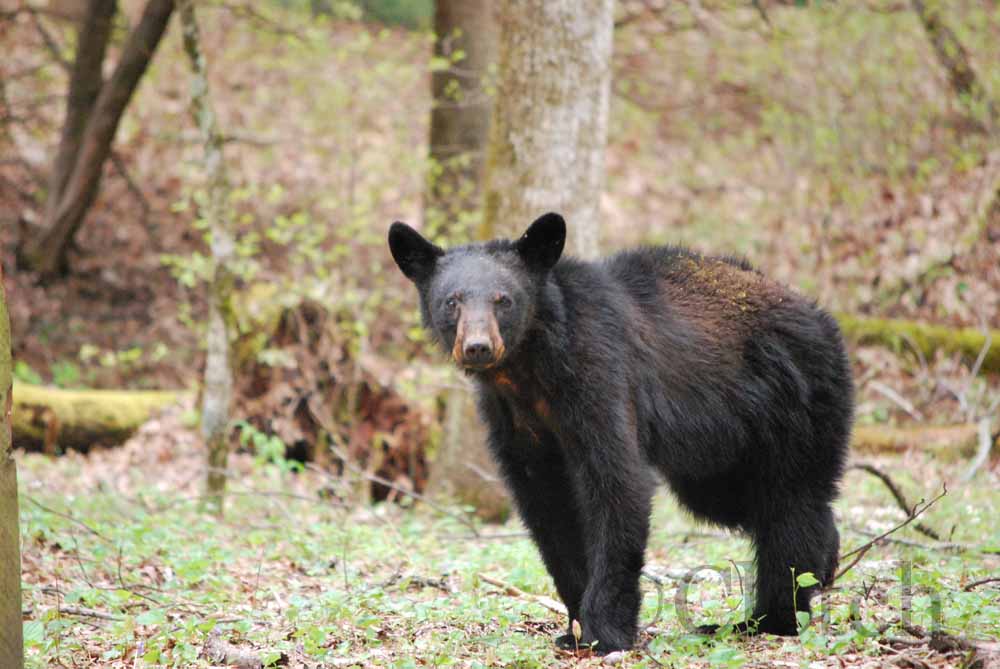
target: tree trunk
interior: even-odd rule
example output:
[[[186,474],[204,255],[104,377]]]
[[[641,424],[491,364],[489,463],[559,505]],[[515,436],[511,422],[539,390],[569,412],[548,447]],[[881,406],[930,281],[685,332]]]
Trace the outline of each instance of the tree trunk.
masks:
[[[464,217],[480,208],[480,186],[483,155],[488,137],[490,114],[490,99],[485,79],[491,66],[495,64],[497,47],[497,31],[490,0],[436,0],[434,20],[436,65],[432,77],[432,93],[434,104],[431,115],[430,152],[432,161],[425,198],[424,219],[428,232],[433,233],[442,225],[447,233],[462,234],[454,225]]]
[[[18,448],[39,450],[55,455],[57,449],[87,451],[94,445],[112,446],[124,442],[155,412],[179,400],[183,393],[173,391],[73,390],[36,386],[18,383],[14,387],[12,422],[13,440]]]
[[[929,39],[939,61],[946,71],[951,87],[973,119],[979,123],[988,124],[994,122],[996,110],[972,67],[968,53],[956,35],[942,19],[940,0],[911,0],[911,4],[921,23]]]
[[[481,172],[491,113],[485,78],[491,65],[495,63],[497,47],[497,28],[489,0],[436,0],[434,21],[436,38],[434,53],[438,63],[432,77],[433,108],[431,117],[430,140],[431,165],[424,205],[424,222],[429,233],[443,231],[453,238],[467,238],[471,231],[463,228],[463,219],[480,209]],[[477,416],[469,387],[447,392],[444,434],[430,473],[427,494],[450,497],[476,508],[478,515],[486,520],[501,520],[509,513],[509,500],[502,486],[498,484],[498,473],[486,447],[486,430]]]
[[[975,423],[951,425],[918,425],[903,427],[884,425],[854,425],[851,437],[851,446],[856,452],[870,454],[898,454],[912,449],[931,453],[945,460],[954,460],[975,455],[978,444],[978,428]]]
[[[599,201],[603,185],[611,70],[613,19],[613,0],[503,0],[499,16],[501,26],[499,76],[486,168],[486,188],[483,230],[486,237],[520,230],[541,213],[558,210],[570,225],[571,250],[579,257],[593,257],[598,253]]]
[[[860,344],[877,345],[897,350],[915,349],[924,357],[930,360],[937,351],[960,356],[969,363],[979,360],[979,372],[1000,373],[1000,330],[984,331],[971,328],[957,328],[898,319],[886,319],[870,317],[860,317],[842,313],[835,316],[846,338]]]
[[[204,147],[204,167],[208,200],[202,213],[209,231],[213,271],[210,288],[209,311],[201,429],[207,448],[208,469],[206,487],[208,503],[220,515],[223,510],[229,442],[228,438],[233,382],[233,372],[230,345],[235,330],[232,306],[234,279],[230,265],[235,247],[228,206],[229,186],[224,163],[223,141],[211,103],[206,62],[201,50],[198,25],[192,0],[182,0],[181,17],[184,46],[192,68],[192,88],[191,111],[199,129]]]
[[[50,206],[46,217],[47,228],[44,234],[26,243],[24,257],[29,266],[47,279],[66,272],[68,248],[98,192],[104,164],[111,152],[111,145],[124,112],[160,42],[174,8],[174,0],[149,0],[138,24],[127,40],[117,67],[108,81],[102,85],[83,130],[72,166],[64,180],[58,202]],[[89,60],[93,53],[80,51],[78,57],[83,53]],[[67,117],[75,124],[78,119]]]
[[[65,115],[58,152],[52,171],[47,199],[47,217],[51,220],[57,211],[60,200],[75,164],[86,125],[103,84],[102,68],[117,6],[117,0],[89,0],[77,34],[77,50],[70,78]]]
[[[18,501],[16,464],[12,456],[12,445],[10,425],[12,393],[10,325],[6,306],[2,267],[0,267],[0,656],[3,660],[3,666],[18,669],[23,668],[21,577],[19,539]]]
[[[426,494],[447,497],[474,508],[481,519],[492,522],[498,522],[506,519],[510,510],[510,500],[502,484],[498,470],[487,449],[487,431],[477,413],[471,387],[448,391],[446,398],[446,411],[442,442],[431,467]]]

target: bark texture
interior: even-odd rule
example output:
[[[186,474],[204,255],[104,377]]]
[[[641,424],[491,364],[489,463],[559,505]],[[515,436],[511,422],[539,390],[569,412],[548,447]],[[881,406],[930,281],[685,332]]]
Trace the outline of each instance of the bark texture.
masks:
[[[488,0],[437,0],[435,7],[435,56],[440,66],[447,62],[450,67],[435,70],[432,77],[433,106],[430,133],[431,170],[425,198],[424,221],[431,233],[441,230],[454,239],[467,236],[469,231],[461,227],[462,219],[481,208],[482,170],[490,125],[491,103],[485,80],[497,57],[498,36],[492,3]],[[447,392],[444,434],[428,480],[427,494],[449,497],[476,508],[478,515],[487,520],[500,520],[509,513],[509,500],[502,486],[497,484],[498,472],[486,448],[486,430],[476,414],[470,388]]]
[[[109,80],[102,85],[83,125],[82,135],[77,140],[71,167],[64,178],[58,178],[59,165],[53,178],[64,183],[56,202],[51,202],[47,208],[47,226],[44,233],[26,244],[24,256],[27,263],[44,277],[51,277],[65,272],[68,266],[68,250],[99,190],[104,164],[110,155],[112,143],[122,117],[163,36],[174,8],[174,0],[149,0],[139,22],[126,41],[119,61]],[[74,73],[78,69],[92,73],[95,54],[88,50],[78,51],[77,60],[82,56],[89,62],[74,65]],[[75,126],[81,121],[74,115],[66,118]],[[92,93],[91,86],[80,85],[88,95]],[[75,134],[72,129],[63,133]],[[69,156],[61,159],[71,162]]]
[[[77,157],[86,126],[103,84],[102,68],[117,7],[117,0],[89,0],[79,26],[76,55],[70,76],[69,88],[59,147],[50,179],[50,185],[47,197],[47,211],[50,218],[54,217]]]
[[[426,492],[431,495],[447,497],[475,508],[478,516],[485,521],[498,522],[505,520],[510,513],[510,500],[501,482],[498,470],[489,453],[486,444],[488,432],[477,414],[472,388],[450,390],[446,397],[446,414],[442,442],[432,466]]]
[[[124,442],[155,412],[177,401],[183,393],[168,391],[68,390],[16,383],[14,387],[12,420],[13,442],[19,448],[38,450],[53,454],[59,449],[71,449],[85,451],[96,445],[112,446]]]
[[[223,140],[211,102],[206,63],[200,44],[199,32],[193,1],[183,0],[180,8],[184,47],[192,69],[191,92],[191,111],[199,130],[204,148],[203,168],[206,180],[207,202],[201,213],[209,230],[213,272],[211,279],[201,429],[207,448],[208,471],[206,483],[207,498],[218,514],[222,514],[228,456],[228,431],[233,391],[233,376],[231,342],[235,329],[232,301],[234,277],[231,271],[231,263],[235,248],[228,205],[229,187],[223,152]]]
[[[435,7],[434,28],[436,37],[434,52],[438,65],[432,76],[432,92],[434,103],[431,116],[430,145],[432,164],[425,200],[425,220],[435,226],[438,221],[449,225],[463,214],[479,209],[481,173],[490,120],[490,98],[486,81],[491,66],[495,65],[498,39],[490,0],[437,0]]]
[[[12,445],[10,425],[12,393],[10,327],[3,285],[3,273],[0,267],[0,657],[3,661],[3,666],[20,669],[23,665],[21,578],[19,541],[18,506],[16,464],[12,456]]]
[[[497,91],[486,168],[486,187],[483,231],[485,237],[519,230],[545,211],[559,211],[571,226],[571,252],[581,257],[595,257],[599,246],[599,201],[603,186],[610,86],[613,24],[613,0],[505,0],[500,3],[500,55]]]

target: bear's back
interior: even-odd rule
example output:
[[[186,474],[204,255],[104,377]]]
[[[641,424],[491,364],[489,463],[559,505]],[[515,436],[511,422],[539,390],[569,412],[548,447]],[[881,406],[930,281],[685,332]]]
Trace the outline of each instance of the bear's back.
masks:
[[[743,258],[724,256],[705,256],[685,248],[673,246],[656,246],[624,251],[608,258],[604,267],[614,279],[621,283],[646,317],[658,320],[658,316],[665,315],[689,323],[695,330],[706,332],[711,340],[722,343],[749,336],[768,316],[769,312],[782,306],[797,307],[805,306],[806,300],[778,283],[768,279]]]

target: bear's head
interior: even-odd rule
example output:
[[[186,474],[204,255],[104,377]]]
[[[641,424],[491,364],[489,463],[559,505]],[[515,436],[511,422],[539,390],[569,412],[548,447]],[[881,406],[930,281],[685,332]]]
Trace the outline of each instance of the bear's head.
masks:
[[[430,242],[409,226],[400,222],[393,223],[388,234],[389,247],[396,264],[418,289],[424,325],[453,357],[459,366],[470,371],[494,368],[515,352],[530,328],[548,273],[560,258],[565,243],[566,227],[562,216],[549,212],[535,220],[518,240],[497,240],[445,250]]]

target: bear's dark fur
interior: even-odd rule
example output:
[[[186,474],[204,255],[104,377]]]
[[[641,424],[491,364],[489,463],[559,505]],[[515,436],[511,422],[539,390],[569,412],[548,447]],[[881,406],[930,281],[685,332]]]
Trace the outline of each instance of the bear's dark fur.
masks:
[[[390,227],[389,244],[395,261],[418,288],[424,324],[476,382],[481,416],[489,427],[489,445],[572,619],[582,623],[581,645],[595,642],[600,653],[629,648],[636,639],[641,576],[656,472],[664,478],[682,505],[698,518],[747,533],[755,546],[757,577],[753,621],[740,629],[788,635],[797,633],[795,610],[808,611],[813,587],[793,591],[794,574],[810,572],[827,585],[836,571],[839,541],[831,510],[847,454],[853,397],[850,367],[836,322],[811,301],[763,277],[743,260],[705,256],[672,246],[639,248],[593,262],[560,258],[567,232],[562,217],[549,213],[535,221],[518,241],[498,240],[443,251],[401,222]],[[556,642],[572,648],[575,638],[567,633]]]

